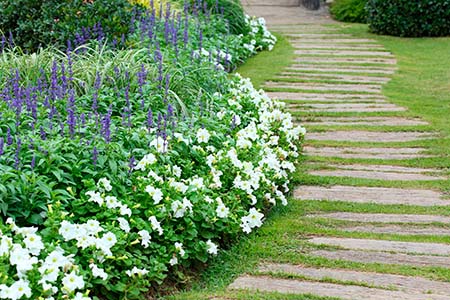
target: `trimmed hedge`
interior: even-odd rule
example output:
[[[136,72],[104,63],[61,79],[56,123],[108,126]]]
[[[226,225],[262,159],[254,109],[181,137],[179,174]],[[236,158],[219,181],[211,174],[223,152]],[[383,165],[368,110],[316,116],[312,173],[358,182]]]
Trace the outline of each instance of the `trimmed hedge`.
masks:
[[[366,23],[367,21],[367,12],[365,8],[367,0],[335,0],[332,4],[330,8],[330,12],[334,19],[345,22]]]
[[[406,37],[445,36],[450,36],[450,0],[441,0],[437,1],[433,0],[369,0],[366,7],[368,14],[368,21],[370,30],[375,33]]]

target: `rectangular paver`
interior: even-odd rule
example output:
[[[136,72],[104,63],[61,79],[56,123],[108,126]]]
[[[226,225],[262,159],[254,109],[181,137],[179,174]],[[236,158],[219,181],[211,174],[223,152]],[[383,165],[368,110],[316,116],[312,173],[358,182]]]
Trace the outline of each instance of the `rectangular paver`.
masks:
[[[394,160],[403,159],[413,159],[418,158],[433,157],[432,155],[424,154],[425,148],[399,148],[377,147],[370,148],[356,147],[319,147],[305,146],[304,151],[309,155],[319,156],[326,157],[332,157],[352,159],[390,159]]]
[[[434,136],[428,132],[382,132],[370,131],[350,130],[348,131],[336,131],[320,132],[318,133],[314,132],[310,132],[306,137],[307,140],[330,141],[338,141],[361,142],[407,142],[419,140],[432,138]]]
[[[239,289],[254,290],[266,292],[275,292],[293,294],[312,294],[325,297],[338,297],[344,299],[355,300],[359,300],[363,299],[368,300],[443,300],[448,300],[448,296],[438,295],[427,295],[415,293],[407,293],[399,291],[391,291],[351,285],[343,285],[328,283],[312,282],[288,279],[281,279],[264,276],[241,276],[232,283],[229,288],[234,290]]]
[[[299,186],[294,191],[294,198],[301,200],[318,200],[339,201],[361,203],[392,204],[396,204],[424,206],[445,206],[450,205],[450,200],[446,200],[440,192],[430,190],[416,189],[387,188],[379,187],[368,187],[346,186],[337,185],[328,187],[320,186]]]
[[[317,217],[329,219],[333,219],[345,221],[365,222],[386,223],[415,223],[422,224],[441,223],[450,224],[450,216],[430,215],[408,214],[393,214],[371,213],[363,213],[341,212],[337,212],[333,213],[330,213],[314,215],[310,215],[307,217]]]

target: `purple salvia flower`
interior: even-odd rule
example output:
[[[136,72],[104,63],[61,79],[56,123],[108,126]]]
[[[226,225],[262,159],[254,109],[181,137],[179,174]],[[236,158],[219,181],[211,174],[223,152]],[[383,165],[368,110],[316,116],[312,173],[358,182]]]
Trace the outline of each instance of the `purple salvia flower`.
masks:
[[[30,166],[31,166],[31,169],[34,170],[36,163],[36,156],[37,155],[33,154]]]
[[[129,161],[129,172],[130,174],[133,170],[136,164],[135,163],[135,157],[133,156],[132,155]]]
[[[0,137],[0,155],[1,157],[4,153],[4,138],[2,137]]]
[[[7,131],[7,145],[9,146],[13,144],[13,138],[11,134],[11,130],[8,126]]]
[[[40,126],[40,136],[42,140],[46,140],[47,136],[46,132],[43,126]]]
[[[18,169],[20,162],[20,157],[19,157],[22,144],[21,140],[19,137],[17,140],[17,144],[16,148],[15,157],[14,168],[17,169]]]
[[[92,159],[94,167],[95,166],[97,165],[98,157],[98,151],[96,147],[94,146],[92,154]]]
[[[153,126],[153,114],[151,108],[150,108],[147,114],[147,126],[149,133],[150,131]]]
[[[112,110],[112,106],[110,105],[108,112],[104,116],[101,123],[102,123],[102,133],[104,138],[107,143],[110,143],[111,139],[111,133],[110,129],[111,123]]]

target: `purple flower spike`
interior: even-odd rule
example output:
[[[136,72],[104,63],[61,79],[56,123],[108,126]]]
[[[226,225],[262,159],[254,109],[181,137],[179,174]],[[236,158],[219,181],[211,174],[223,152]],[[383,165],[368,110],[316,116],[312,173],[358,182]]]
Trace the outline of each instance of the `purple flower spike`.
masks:
[[[20,162],[20,158],[19,156],[22,144],[20,137],[19,139],[18,137],[16,151],[15,155],[15,159],[14,168],[17,169],[18,169]]]
[[[0,137],[0,155],[1,157],[4,153],[4,138],[2,137]]]
[[[95,166],[97,165],[98,157],[98,151],[96,147],[94,146],[92,154],[92,159],[94,167]]]
[[[7,144],[8,146],[12,145],[13,142],[13,138],[12,137],[10,128],[8,126],[7,131]]]

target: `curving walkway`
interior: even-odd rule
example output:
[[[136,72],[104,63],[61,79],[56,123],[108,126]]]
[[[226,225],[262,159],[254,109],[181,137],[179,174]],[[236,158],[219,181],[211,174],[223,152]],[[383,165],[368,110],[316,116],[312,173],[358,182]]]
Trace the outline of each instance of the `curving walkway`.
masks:
[[[307,241],[312,249],[305,255],[315,260],[334,261],[346,268],[316,267],[269,262],[263,263],[254,273],[237,278],[229,288],[235,290],[244,289],[293,294],[307,294],[344,299],[364,299],[368,300],[389,299],[450,299],[450,283],[418,277],[365,271],[357,267],[366,264],[376,264],[382,269],[388,265],[450,268],[450,244],[425,242],[414,237],[449,235],[450,218],[432,214],[385,213],[386,206],[420,207],[450,206],[450,202],[439,191],[406,187],[405,182],[445,180],[445,176],[435,169],[408,167],[401,163],[405,160],[431,156],[425,153],[427,149],[414,147],[414,142],[434,138],[434,132],[424,132],[425,121],[405,115],[406,108],[390,103],[382,92],[382,87],[397,70],[395,56],[374,40],[338,32],[324,10],[312,14],[292,5],[297,1],[244,0],[250,13],[266,17],[272,30],[284,33],[295,48],[296,57],[290,66],[276,78],[266,83],[265,88],[271,96],[284,100],[291,111],[309,131],[305,148],[309,174],[322,178],[331,178],[327,186],[319,185],[297,186],[293,197],[299,201],[315,201],[356,205],[378,205],[378,212],[352,211],[318,212],[305,217],[330,222],[343,222],[343,231],[360,234],[361,238],[335,235],[310,236]],[[352,183],[362,179],[375,181],[370,187]],[[382,238],[389,235],[409,237],[404,241]],[[378,234],[373,238],[364,238],[367,233]]]

